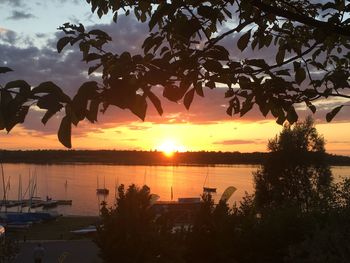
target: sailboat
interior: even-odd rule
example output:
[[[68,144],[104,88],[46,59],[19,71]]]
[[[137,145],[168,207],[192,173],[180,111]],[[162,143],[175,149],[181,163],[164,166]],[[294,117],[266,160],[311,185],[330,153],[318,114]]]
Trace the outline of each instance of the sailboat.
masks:
[[[203,193],[211,194],[212,193],[216,193],[216,188],[212,187],[205,186],[206,182],[208,178],[208,169],[207,172],[204,183],[203,188]]]
[[[57,218],[60,215],[56,213],[40,212],[31,212],[30,210],[32,203],[32,199],[35,192],[35,181],[30,179],[29,193],[30,197],[29,198],[29,205],[28,212],[22,212],[21,209],[17,212],[14,211],[8,212],[5,205],[5,212],[0,211],[0,221],[5,222],[7,227],[18,228],[23,228],[28,227],[31,223],[36,222],[40,222],[50,220]],[[6,204],[8,200],[7,199],[7,193],[8,189],[5,186],[5,177],[3,167],[1,163],[0,164],[2,178],[2,182],[4,193],[2,202],[0,206],[0,210],[3,203]],[[19,197],[21,194],[21,185],[19,188]],[[23,202],[23,195],[22,198]],[[21,177],[20,180],[21,182]]]
[[[109,193],[109,188],[108,190],[105,186],[105,175],[104,178],[104,184],[103,188],[99,188],[99,180],[97,175],[97,186],[96,193],[100,195],[108,195]]]

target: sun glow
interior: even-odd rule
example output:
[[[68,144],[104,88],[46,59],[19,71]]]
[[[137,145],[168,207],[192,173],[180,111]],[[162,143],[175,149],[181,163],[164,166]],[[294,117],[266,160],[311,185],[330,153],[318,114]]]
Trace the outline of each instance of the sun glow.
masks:
[[[173,156],[175,152],[181,152],[185,151],[185,147],[181,145],[177,144],[174,140],[167,139],[169,140],[165,140],[157,149],[163,152],[165,156],[170,157],[172,157]]]

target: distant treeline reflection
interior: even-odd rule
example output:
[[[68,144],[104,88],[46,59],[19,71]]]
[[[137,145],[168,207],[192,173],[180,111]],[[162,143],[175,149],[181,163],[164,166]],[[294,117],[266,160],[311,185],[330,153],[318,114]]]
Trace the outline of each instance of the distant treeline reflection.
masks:
[[[231,152],[209,152],[205,151],[193,152],[176,152],[173,156],[169,158],[159,151],[139,151],[117,150],[32,150],[24,151],[18,150],[14,151],[0,150],[0,161],[4,163],[77,163],[99,163],[112,164],[135,165],[208,165],[221,164],[225,165],[236,164],[263,164],[265,159],[272,153],[256,152],[249,153]],[[328,154],[325,155],[324,161],[329,165],[350,165],[350,157]],[[316,160],[318,153],[314,153]]]

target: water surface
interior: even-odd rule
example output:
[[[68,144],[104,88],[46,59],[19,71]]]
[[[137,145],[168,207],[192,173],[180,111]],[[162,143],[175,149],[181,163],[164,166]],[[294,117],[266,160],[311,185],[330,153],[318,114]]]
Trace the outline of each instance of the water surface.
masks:
[[[36,174],[37,180],[37,190],[35,195],[44,199],[48,196],[54,199],[69,199],[73,200],[73,206],[61,206],[56,210],[66,215],[97,215],[99,210],[99,203],[104,200],[110,205],[114,204],[115,196],[115,186],[119,184],[129,185],[134,184],[141,186],[145,184],[151,188],[151,192],[160,196],[160,200],[171,200],[171,188],[173,188],[173,199],[176,200],[180,197],[199,197],[202,192],[203,186],[213,187],[217,187],[217,194],[214,195],[214,199],[218,200],[225,189],[229,186],[235,186],[237,190],[229,201],[231,205],[235,202],[239,202],[246,193],[244,192],[253,193],[253,181],[252,172],[256,171],[259,166],[247,165],[214,166],[135,166],[82,164],[56,165],[12,164],[4,164],[5,179],[10,178],[10,190],[8,194],[8,199],[18,199],[18,189],[19,175],[21,173],[23,194],[28,186],[29,177],[29,173]],[[332,167],[334,177],[337,181],[341,177],[345,177],[350,175],[350,167]],[[110,190],[110,194],[106,197],[96,196],[96,188],[104,186]],[[2,184],[0,181],[0,195],[3,196]]]

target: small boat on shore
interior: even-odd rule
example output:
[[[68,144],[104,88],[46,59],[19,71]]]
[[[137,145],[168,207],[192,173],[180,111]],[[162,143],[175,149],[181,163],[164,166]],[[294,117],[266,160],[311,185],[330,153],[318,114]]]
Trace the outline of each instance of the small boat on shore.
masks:
[[[12,222],[6,225],[7,230],[8,229],[15,230],[25,230],[31,227],[32,223],[31,222],[27,222],[23,223],[24,222]]]
[[[85,228],[71,231],[69,231],[73,234],[80,235],[85,235],[92,234],[97,232],[97,230],[96,226],[92,225]]]

